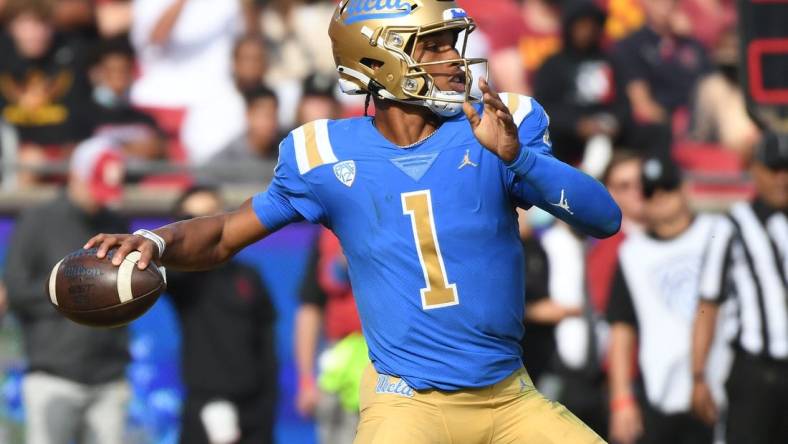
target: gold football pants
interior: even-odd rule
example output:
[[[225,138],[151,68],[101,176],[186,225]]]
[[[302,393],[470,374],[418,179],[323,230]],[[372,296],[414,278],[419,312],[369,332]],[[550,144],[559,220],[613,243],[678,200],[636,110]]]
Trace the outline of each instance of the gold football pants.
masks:
[[[547,400],[537,391],[525,369],[520,369],[504,380],[489,387],[450,392],[436,390],[416,391],[411,389],[399,378],[377,374],[370,365],[365,372],[362,382],[360,398],[361,418],[354,444],[582,444],[605,443],[601,438],[561,404]]]

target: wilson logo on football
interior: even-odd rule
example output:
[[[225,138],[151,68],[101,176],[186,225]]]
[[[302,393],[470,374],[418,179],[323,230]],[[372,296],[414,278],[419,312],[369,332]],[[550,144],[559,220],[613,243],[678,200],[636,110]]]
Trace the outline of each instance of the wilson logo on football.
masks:
[[[402,17],[409,15],[413,9],[413,4],[405,0],[349,0],[348,5],[345,10],[346,15],[345,24],[352,24],[363,20],[384,19],[388,19]]]

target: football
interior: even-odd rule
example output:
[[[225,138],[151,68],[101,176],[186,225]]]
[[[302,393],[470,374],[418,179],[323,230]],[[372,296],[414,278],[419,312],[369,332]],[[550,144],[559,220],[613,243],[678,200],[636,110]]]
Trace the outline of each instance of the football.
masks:
[[[94,327],[117,327],[125,325],[139,317],[151,307],[166,288],[166,281],[162,273],[155,265],[151,265],[141,271],[136,265],[141,253],[134,251],[127,255],[119,266],[114,266],[110,261],[116,250],[111,250],[103,260],[96,257],[96,248],[72,252],[55,265],[51,272],[46,288],[50,301],[60,313],[77,323]]]

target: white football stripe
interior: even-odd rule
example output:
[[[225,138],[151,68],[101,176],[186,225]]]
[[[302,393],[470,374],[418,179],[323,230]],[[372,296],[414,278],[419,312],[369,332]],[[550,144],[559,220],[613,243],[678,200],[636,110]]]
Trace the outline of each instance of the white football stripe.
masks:
[[[121,304],[133,300],[132,285],[132,275],[141,256],[140,251],[134,251],[129,253],[119,267],[117,277],[117,290]]]
[[[327,125],[328,127],[328,120],[321,120],[315,121],[315,132],[318,151],[324,164],[329,164],[339,162],[333,151],[331,145]]]
[[[58,303],[56,291],[56,281],[59,268],[63,261],[62,258],[53,268],[50,275],[49,280],[49,293],[51,301],[55,306],[59,305]]]

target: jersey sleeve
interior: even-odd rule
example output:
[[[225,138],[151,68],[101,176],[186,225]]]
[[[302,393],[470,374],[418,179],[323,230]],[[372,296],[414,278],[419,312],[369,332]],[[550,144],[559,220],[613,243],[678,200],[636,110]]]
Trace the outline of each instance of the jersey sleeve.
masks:
[[[704,255],[704,259],[701,268],[699,284],[699,295],[702,300],[710,302],[719,303],[725,299],[727,292],[727,285],[732,247],[736,233],[735,225],[727,218],[720,217],[715,225]]]
[[[519,156],[511,163],[506,165],[510,196],[517,205],[525,208],[537,206],[588,235],[599,238],[609,237],[619,231],[621,220],[621,213],[619,208],[603,185],[595,179],[554,157],[549,134],[549,117],[540,104],[530,97],[520,96],[515,100],[509,94],[500,96],[509,108],[519,129],[521,148]]]
[[[325,212],[323,207],[305,179],[299,172],[295,158],[293,137],[291,133],[280,145],[279,161],[275,170],[274,178],[267,190],[253,197],[252,202],[253,209],[259,219],[268,230],[275,231],[290,223],[305,220],[314,223],[322,223],[325,218]]]

